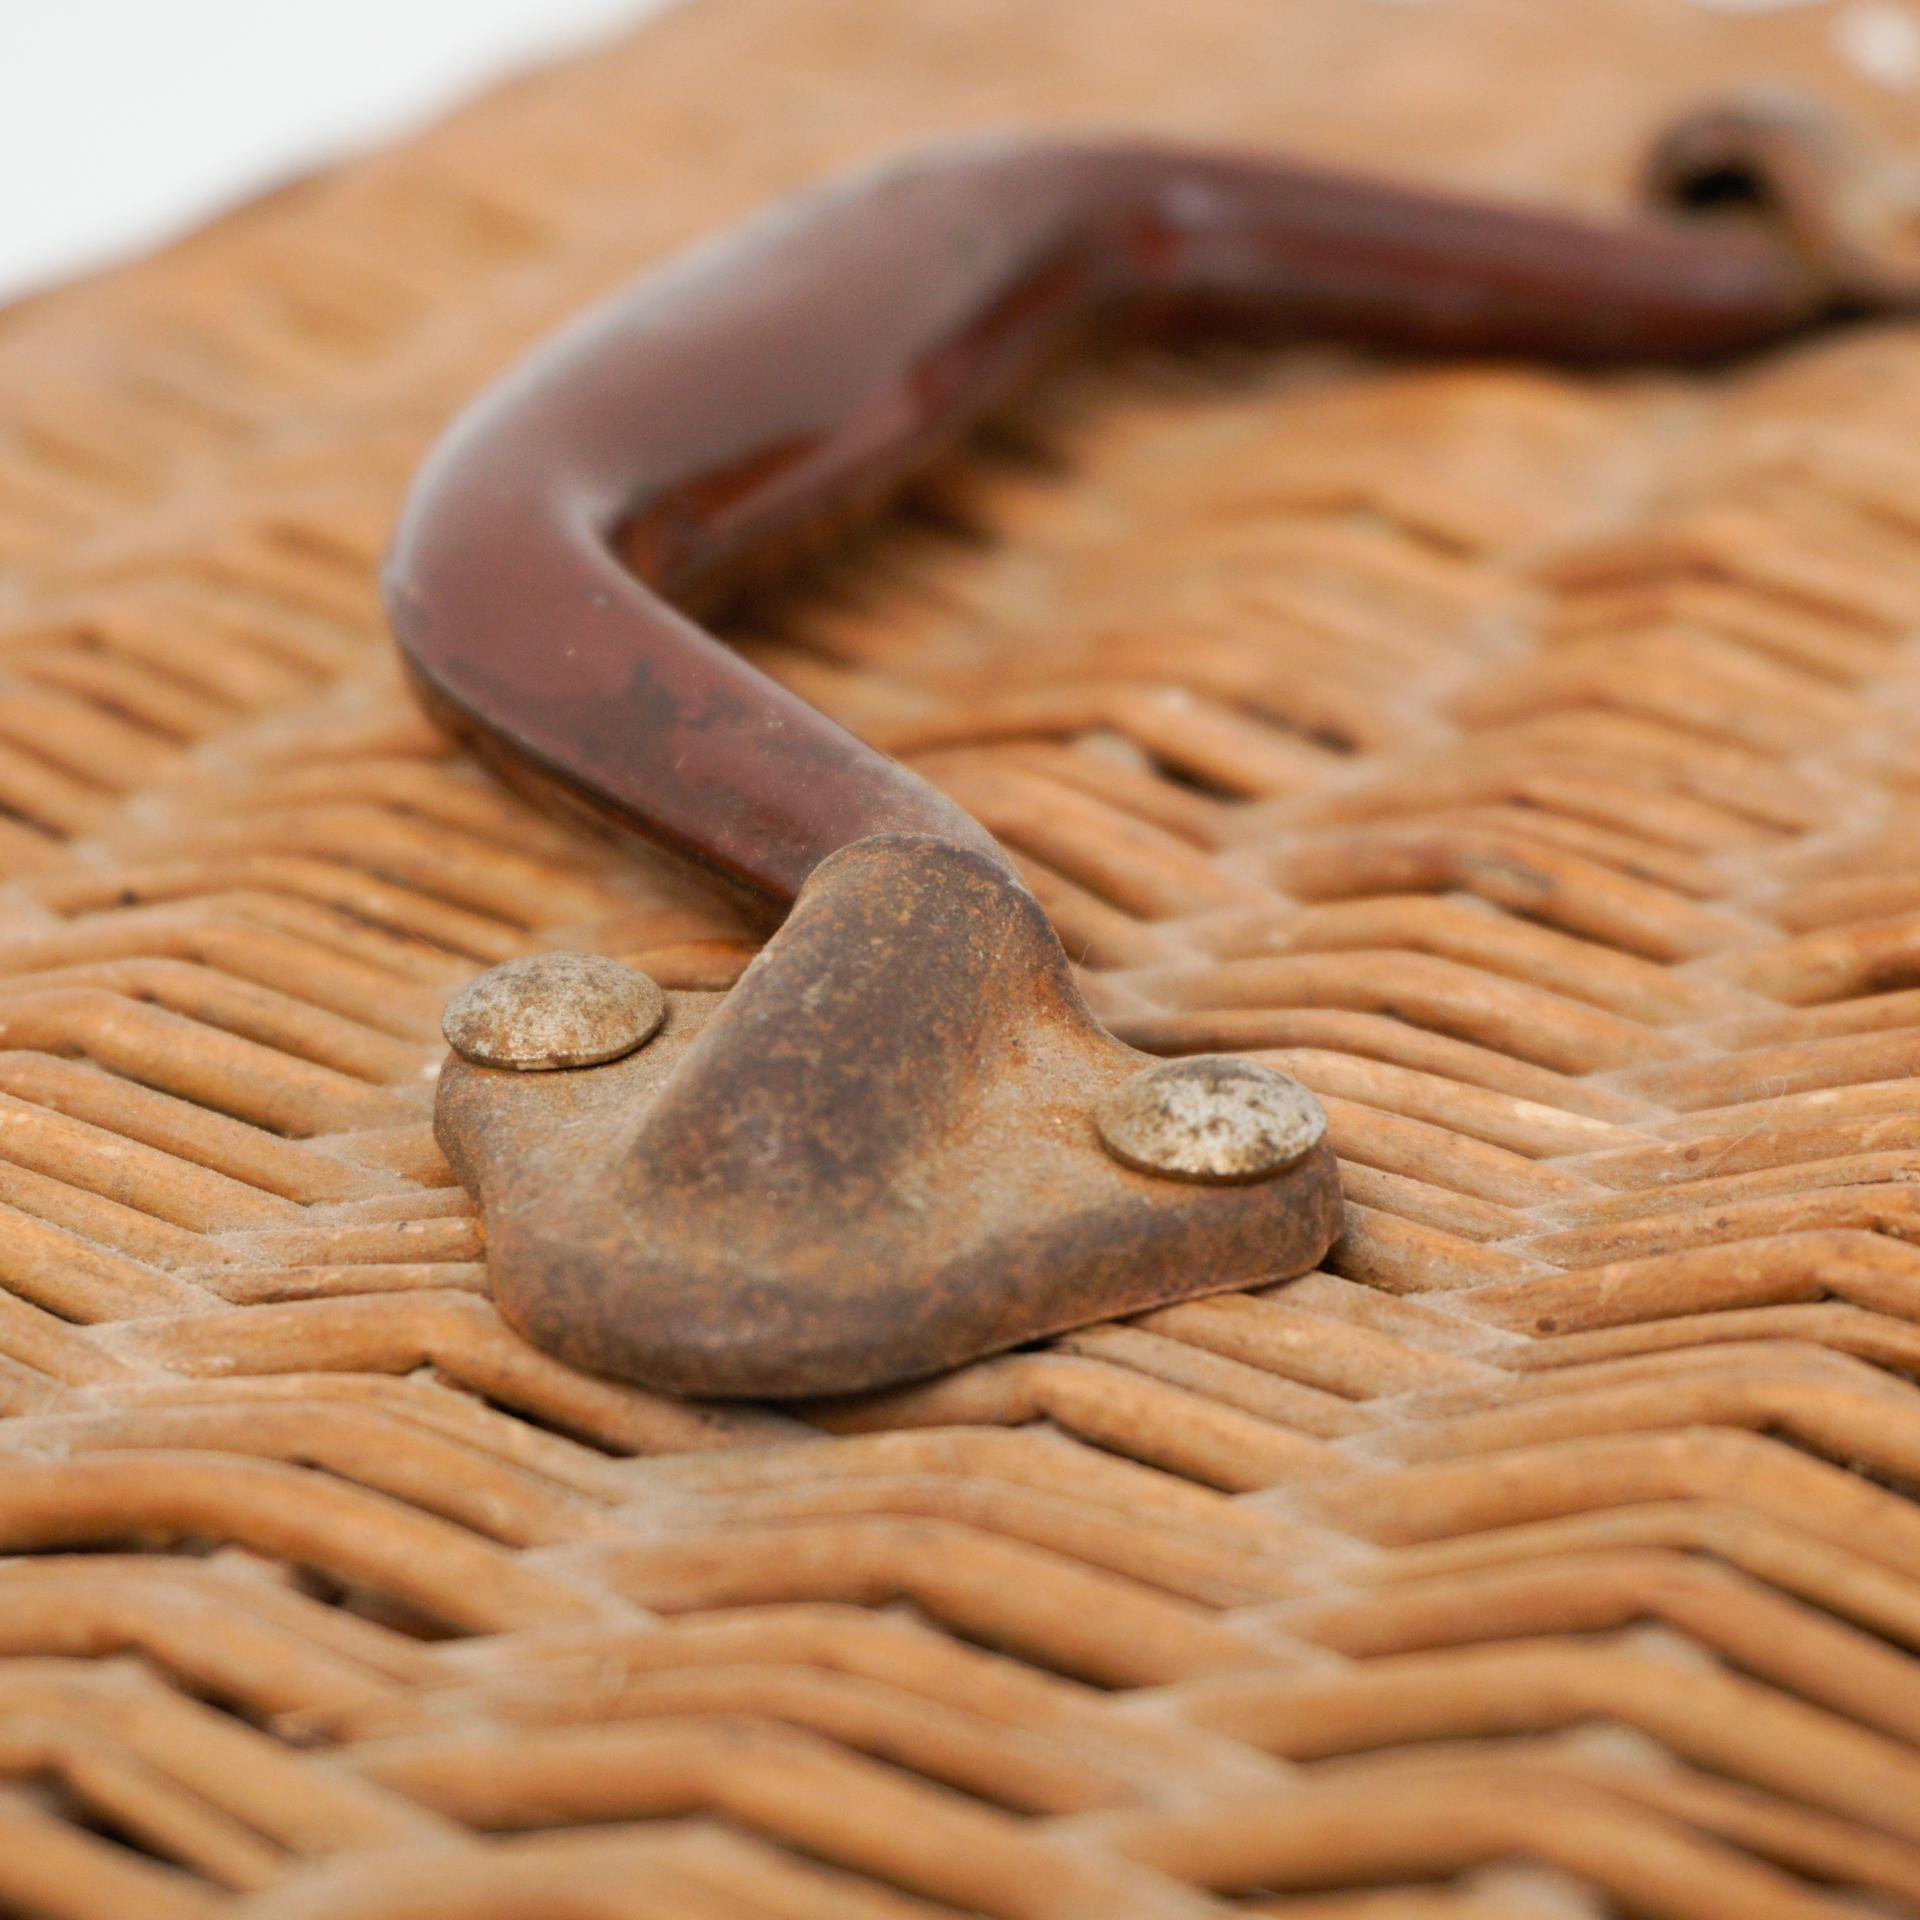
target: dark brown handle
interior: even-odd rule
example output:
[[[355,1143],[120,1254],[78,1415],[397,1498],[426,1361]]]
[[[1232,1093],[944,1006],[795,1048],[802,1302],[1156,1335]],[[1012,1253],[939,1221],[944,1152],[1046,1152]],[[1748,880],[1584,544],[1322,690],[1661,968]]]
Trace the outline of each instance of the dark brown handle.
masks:
[[[857,740],[716,641],[675,604],[728,586],[852,505],[870,503],[937,449],[1067,331],[1100,319],[1169,327],[1330,335],[1404,349],[1601,361],[1713,358],[1779,338],[1830,310],[1838,290],[1805,249],[1777,229],[1647,221],[1613,226],[1485,206],[1256,158],[1140,145],[1005,141],[940,149],[807,195],[654,273],[550,342],[459,419],[419,474],[385,576],[390,615],[413,674],[434,711],[507,774],[554,789],[783,901],[837,848],[880,831],[924,832],[984,848],[982,830],[917,776]]]

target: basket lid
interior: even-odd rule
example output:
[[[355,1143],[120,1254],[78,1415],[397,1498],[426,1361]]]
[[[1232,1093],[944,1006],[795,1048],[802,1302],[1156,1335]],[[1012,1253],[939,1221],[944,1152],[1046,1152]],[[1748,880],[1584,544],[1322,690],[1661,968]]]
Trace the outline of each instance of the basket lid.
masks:
[[[1151,1052],[1245,1054],[1313,1089],[1341,1160],[1348,1231],[1313,1273],[1092,1326],[886,1394],[788,1407],[689,1400],[580,1371],[521,1342],[486,1297],[480,1224],[431,1136],[444,1001],[487,965],[566,947],[632,961],[676,994],[729,989],[766,928],[690,870],[535,812],[449,748],[400,685],[374,575],[407,475],[444,417],[565,312],[784,187],[927,131],[1029,119],[1285,143],[1329,160],[1596,210],[1618,203],[1646,134],[1688,98],[1784,74],[1901,149],[1920,53],[1897,8],[1813,7],[1742,16],[1669,4],[1195,5],[708,0],[129,270],[43,298],[0,322],[0,555],[13,571],[0,721],[0,855],[10,870],[0,1050],[0,1751],[0,1906],[68,1916],[616,1914],[1017,1916],[1602,1910],[1793,1915],[1920,1901],[1912,1748],[1915,1033],[1912,630],[1920,613],[1920,352],[1910,327],[1860,328],[1703,377],[1142,352],[1079,363],[924,482],[906,511],[728,629],[743,654],[965,806],[1016,858],[1110,1031]]]

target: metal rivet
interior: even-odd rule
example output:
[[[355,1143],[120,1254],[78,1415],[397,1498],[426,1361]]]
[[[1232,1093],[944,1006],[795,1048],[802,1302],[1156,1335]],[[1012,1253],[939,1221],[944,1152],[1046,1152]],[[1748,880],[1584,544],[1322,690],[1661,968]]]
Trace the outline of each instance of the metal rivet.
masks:
[[[1163,1062],[1138,1072],[1103,1096],[1094,1114],[1102,1143],[1117,1160],[1139,1171],[1200,1183],[1242,1183],[1265,1179],[1296,1163],[1325,1137],[1326,1116],[1316,1099],[1295,1081],[1255,1063],[1227,1056],[1205,1056]]]
[[[572,1068],[608,1062],[635,1051],[653,1036],[666,1016],[666,999],[660,987],[645,973],[603,956],[555,951],[512,960],[483,973],[454,995],[441,1023],[447,1043],[466,1060],[480,1065],[526,1071]]]

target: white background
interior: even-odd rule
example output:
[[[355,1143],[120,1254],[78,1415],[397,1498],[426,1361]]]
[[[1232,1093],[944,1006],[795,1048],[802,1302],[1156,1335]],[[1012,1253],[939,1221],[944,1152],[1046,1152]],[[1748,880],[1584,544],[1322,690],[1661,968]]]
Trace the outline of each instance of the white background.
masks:
[[[0,300],[134,250],[144,250],[245,196],[337,156],[394,136],[519,65],[610,34],[659,0],[212,0],[0,0]]]
[[[239,200],[346,152],[395,137],[516,66],[601,38],[665,0],[0,0],[0,299],[148,247]],[[1694,0],[1727,8],[1825,4],[1843,51],[1888,85],[1920,89],[1920,0]],[[930,0],[870,0],[877,10]],[[1394,0],[1399,5],[1444,6],[1448,0]]]

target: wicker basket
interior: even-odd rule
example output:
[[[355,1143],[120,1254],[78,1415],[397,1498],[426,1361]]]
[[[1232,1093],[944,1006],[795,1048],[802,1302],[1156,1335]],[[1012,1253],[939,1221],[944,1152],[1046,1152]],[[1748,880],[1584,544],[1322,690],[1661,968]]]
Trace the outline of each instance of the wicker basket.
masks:
[[[1301,1920],[1560,1920],[1618,1912],[1738,1920],[1920,1909],[1920,1400],[1920,830],[1909,820],[1920,731],[1920,336],[1856,332],[1705,382],[1372,365],[1333,355],[1084,364],[956,459],[922,501],[737,635],[754,658],[958,796],[1015,851],[1117,1032],[1157,1051],[1251,1051],[1322,1095],[1343,1161],[1352,1226],[1323,1273],[1097,1328],[847,1407],[715,1412],[577,1374],[523,1346],[487,1303],[478,1226],[428,1130],[441,1001],[485,964],[562,943],[626,955],[671,985],[727,985],[753,936],[699,881],[546,822],[450,754],[401,693],[372,574],[408,470],[447,411],[555,320],[650,259],[802,178],[949,126],[1040,120],[1225,134],[1563,204],[1616,202],[1648,127],[1739,80],[1790,77],[1895,139],[1915,137],[1910,16],[1866,3],[1739,18],[1670,0],[1456,0],[1439,7],[1277,0],[702,0],[619,46],[489,98],[416,143],[291,190],[152,260],[0,316],[0,862],[0,1407],[0,1910],[83,1920],[602,1920],[1067,1920],[1275,1913]]]

